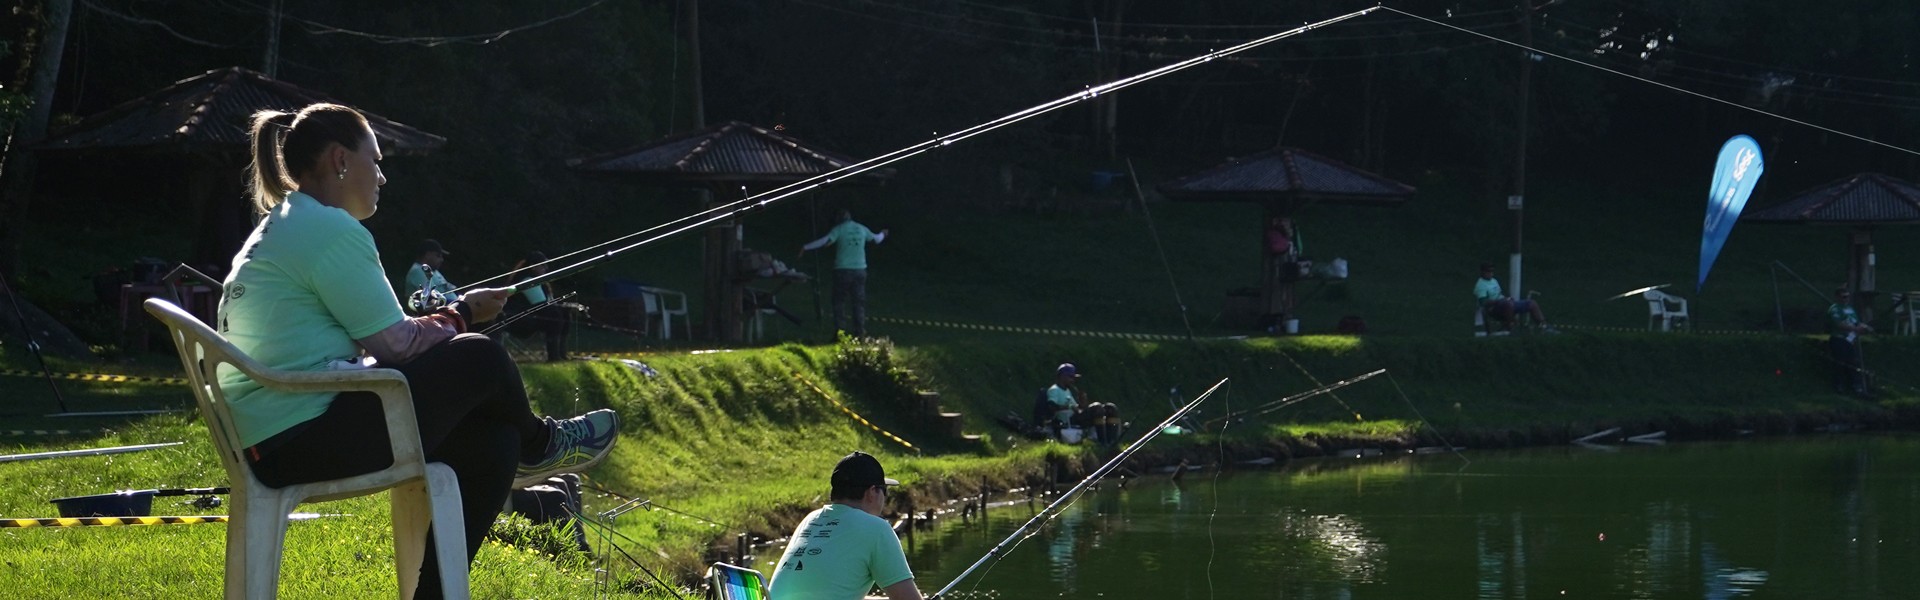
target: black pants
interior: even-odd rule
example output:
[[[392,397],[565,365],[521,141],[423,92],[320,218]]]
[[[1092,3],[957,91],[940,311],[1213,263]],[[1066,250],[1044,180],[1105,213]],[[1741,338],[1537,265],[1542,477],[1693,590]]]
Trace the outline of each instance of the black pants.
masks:
[[[1867,388],[1866,377],[1857,343],[1840,336],[1830,336],[1828,344],[1832,358],[1836,362],[1833,380],[1836,391],[1843,393],[1865,393]]]
[[[834,324],[837,330],[846,332],[855,337],[866,337],[866,291],[867,269],[836,269],[832,299],[833,316]],[[844,313],[851,313],[849,319]]]
[[[483,335],[465,334],[436,346],[397,369],[407,376],[426,460],[448,464],[457,476],[463,508],[467,556],[470,564],[506,499],[518,464],[543,452],[549,436],[547,423],[531,412],[518,369],[504,349]],[[380,470],[394,463],[379,396],[368,392],[341,392],[324,414],[257,445],[261,456],[251,464],[255,474],[264,484],[275,487],[340,478]],[[416,598],[441,598],[441,587],[431,528]]]

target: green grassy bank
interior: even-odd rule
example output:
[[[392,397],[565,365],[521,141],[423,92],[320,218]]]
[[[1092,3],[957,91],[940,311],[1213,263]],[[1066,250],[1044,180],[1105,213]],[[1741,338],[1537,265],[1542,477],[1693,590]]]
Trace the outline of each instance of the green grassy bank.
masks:
[[[1663,429],[1682,437],[1794,432],[1830,423],[1890,429],[1913,426],[1919,394],[1895,367],[1920,358],[1920,342],[1875,340],[1867,346],[1868,365],[1882,371],[1879,400],[1863,401],[1831,394],[1821,340],[1796,336],[1574,334],[1486,339],[1419,337],[1304,337],[1194,343],[1109,341],[1013,336],[887,347],[799,346],[703,353],[660,353],[615,360],[526,365],[525,380],[541,412],[564,415],[609,405],[623,414],[623,438],[611,460],[590,474],[590,484],[678,512],[637,510],[620,518],[621,548],[652,570],[685,578],[741,532],[776,537],[825,495],[824,477],[835,457],[855,448],[879,453],[919,508],[987,485],[1000,489],[1044,479],[1049,461],[1084,465],[1099,458],[1098,451],[1015,439],[990,421],[1004,412],[1024,413],[1059,361],[1078,362],[1093,399],[1120,402],[1137,435],[1170,412],[1170,389],[1189,399],[1224,376],[1231,382],[1201,408],[1207,419],[1384,367],[1388,374],[1229,428],[1223,434],[1233,455],[1301,456],[1360,446],[1401,448],[1447,441],[1470,448],[1558,442],[1616,425],[1635,433]],[[223,530],[217,525],[74,529],[0,529],[0,574],[28,597],[205,597],[220,582]],[[110,435],[62,439],[6,438],[4,453],[176,441],[184,446],[117,456],[0,463],[0,516],[52,516],[49,498],[126,489],[220,485],[225,480],[198,424],[181,414],[117,424]],[[348,514],[293,525],[283,574],[284,598],[390,596],[393,583],[387,505],[378,497],[317,506],[317,512]],[[475,597],[577,597],[591,594],[593,573],[578,553],[554,552],[547,538],[509,527],[522,544],[489,543],[475,567]],[[937,390],[947,408],[966,413],[969,431],[993,434],[983,447],[944,439],[909,400],[916,389]],[[1186,453],[1217,459],[1212,436],[1162,436],[1139,460],[1141,468]],[[632,568],[616,567],[618,587],[637,597],[665,597]],[[141,385],[124,401],[179,404],[180,389]],[[917,453],[850,417],[828,397],[919,448]],[[8,397],[29,398],[35,379],[0,378]],[[595,493],[590,510],[612,508],[620,499]],[[154,514],[196,514],[190,507],[165,505]]]

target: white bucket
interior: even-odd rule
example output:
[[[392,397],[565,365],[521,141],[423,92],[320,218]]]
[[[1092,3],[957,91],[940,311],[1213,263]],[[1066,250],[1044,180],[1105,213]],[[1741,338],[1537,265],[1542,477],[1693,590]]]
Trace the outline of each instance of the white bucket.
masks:
[[[1060,441],[1067,444],[1078,444],[1082,439],[1083,431],[1079,428],[1070,428],[1062,428],[1059,433]]]
[[[1284,330],[1286,334],[1294,335],[1299,333],[1299,320],[1290,318],[1284,321]]]

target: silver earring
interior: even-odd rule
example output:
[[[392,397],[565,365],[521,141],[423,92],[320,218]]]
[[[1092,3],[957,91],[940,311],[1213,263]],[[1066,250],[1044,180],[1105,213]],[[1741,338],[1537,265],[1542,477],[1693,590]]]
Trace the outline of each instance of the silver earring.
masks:
[[[337,172],[337,179],[344,180],[346,176],[347,169],[343,168]]]

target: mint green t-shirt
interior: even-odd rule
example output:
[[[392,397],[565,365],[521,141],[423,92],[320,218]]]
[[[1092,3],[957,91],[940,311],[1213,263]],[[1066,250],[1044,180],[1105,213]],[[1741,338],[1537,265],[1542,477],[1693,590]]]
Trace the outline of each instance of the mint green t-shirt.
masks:
[[[414,292],[426,287],[440,293],[450,303],[458,299],[455,286],[445,279],[441,271],[435,270],[429,278],[421,263],[415,262],[409,268],[404,280],[405,290],[409,296]]]
[[[1056,407],[1055,417],[1062,423],[1070,423],[1078,403],[1072,391],[1061,387],[1056,384],[1046,390],[1048,401]]]
[[[769,600],[858,600],[874,587],[887,587],[914,577],[903,554],[899,538],[885,520],[852,506],[836,503],[827,505],[807,515],[796,529],[769,583]]]
[[[835,269],[867,269],[866,244],[876,236],[870,229],[857,222],[849,220],[834,227],[828,234],[829,243],[836,246]]]
[[[371,234],[346,211],[323,205],[309,195],[294,191],[261,221],[234,260],[218,311],[217,330],[246,355],[271,368],[298,371],[327,371],[362,354],[355,340],[371,336],[405,318],[381,266]],[[230,366],[221,365],[218,384],[231,405],[234,421],[243,443],[249,446],[324,413],[335,395],[330,392],[289,392],[267,389]]]
[[[1474,291],[1475,296],[1479,303],[1483,305],[1491,301],[1498,300],[1503,297],[1500,285],[1496,279],[1486,278],[1480,278],[1476,280]]]

